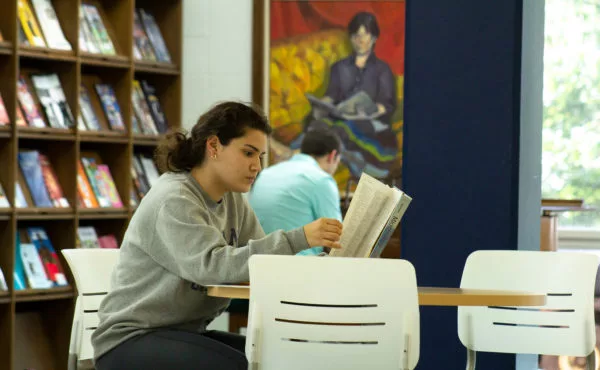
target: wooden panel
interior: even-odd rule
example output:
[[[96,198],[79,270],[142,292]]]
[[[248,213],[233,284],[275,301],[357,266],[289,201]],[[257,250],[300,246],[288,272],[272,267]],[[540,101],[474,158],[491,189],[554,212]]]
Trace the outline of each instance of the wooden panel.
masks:
[[[78,19],[79,9],[77,0],[52,0],[52,4],[54,8],[64,35],[67,40],[71,45],[72,50],[76,51],[78,44],[78,28],[79,24]]]
[[[13,332],[12,323],[14,305],[10,303],[0,303],[0,368],[5,369],[10,369],[12,361],[12,336]]]

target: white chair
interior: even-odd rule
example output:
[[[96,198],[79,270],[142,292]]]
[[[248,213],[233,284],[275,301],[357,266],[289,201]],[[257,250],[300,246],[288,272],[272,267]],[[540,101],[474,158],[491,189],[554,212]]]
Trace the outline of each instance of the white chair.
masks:
[[[596,341],[594,319],[594,287],[598,263],[598,259],[595,255],[583,253],[565,253],[533,251],[476,251],[467,258],[462,277],[461,288],[482,289],[516,290],[547,293],[547,305],[536,307],[477,307],[463,306],[458,308],[458,333],[460,340],[467,349],[467,369],[475,369],[476,351],[507,353],[515,353],[561,355],[588,357],[588,369],[595,369],[595,358],[594,349]]]
[[[78,294],[74,315],[70,341],[68,370],[93,368],[93,348],[91,342],[91,336],[98,324],[97,310],[102,300],[110,290],[110,281],[112,272],[118,261],[119,255],[119,249],[63,249],[62,252],[73,274]]]
[[[419,359],[419,311],[416,278],[413,266],[405,260],[320,257],[307,258],[294,256],[254,255],[249,260],[250,281],[251,287],[246,349],[249,368],[265,370],[326,369],[362,370],[371,368],[380,370],[393,369],[414,369]]]

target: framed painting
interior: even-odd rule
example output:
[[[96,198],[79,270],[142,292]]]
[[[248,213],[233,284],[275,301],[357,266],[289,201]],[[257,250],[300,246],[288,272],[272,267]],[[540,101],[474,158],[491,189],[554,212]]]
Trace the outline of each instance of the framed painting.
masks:
[[[363,171],[390,184],[398,184],[401,178],[402,156],[405,8],[405,1],[301,0],[254,0],[253,39],[253,101],[267,111],[274,131],[270,141],[269,164],[284,160],[299,150],[304,133],[317,127],[328,127],[342,138],[341,164],[334,176],[341,189],[350,189]]]

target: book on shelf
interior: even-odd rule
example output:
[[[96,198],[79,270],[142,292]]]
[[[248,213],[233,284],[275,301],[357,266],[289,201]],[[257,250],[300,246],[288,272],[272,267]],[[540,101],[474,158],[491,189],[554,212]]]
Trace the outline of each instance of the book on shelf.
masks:
[[[30,204],[28,203],[22,188],[22,182],[18,180],[15,183],[15,207],[18,208],[26,208],[30,206]],[[22,177],[22,174],[20,170],[19,173],[20,177]]]
[[[20,168],[34,203],[36,207],[53,207],[44,179],[41,164],[40,166],[39,152],[35,151],[20,151],[18,154],[18,160]]]
[[[412,200],[412,198],[396,187],[391,187],[368,175],[363,173],[360,178],[355,192],[343,221],[343,229],[340,241],[342,249],[332,249],[328,255],[335,257],[379,257]]]
[[[78,98],[81,113],[83,118],[83,120],[87,129],[93,131],[98,131],[103,130],[91,103],[91,99],[87,87],[83,84],[81,84],[79,94],[79,100]]]
[[[111,204],[102,182],[101,178],[97,172],[97,166],[95,158],[81,156],[81,162],[86,175],[92,190],[97,200],[99,207],[111,207]]]
[[[150,187],[154,185],[159,179],[160,175],[152,158],[143,155],[139,155],[138,157],[140,161],[142,168]]]
[[[2,183],[0,183],[0,208],[8,208],[10,207],[10,203],[8,199],[5,191],[2,185]]]
[[[81,4],[82,9],[85,22],[89,25],[89,29],[91,32],[90,42],[95,45],[96,49],[100,51],[101,54],[108,55],[116,55],[116,50],[112,41],[109,35],[106,27],[98,9],[95,5],[89,4]]]
[[[57,16],[53,7],[51,0],[31,0],[33,7],[46,41],[49,47],[54,49],[70,51],[72,48],[70,44],[65,37]]]
[[[24,114],[27,124],[32,127],[45,128],[47,126],[44,120],[41,115],[32,93],[30,90],[26,80],[24,76],[20,76],[17,82],[17,96],[19,104]]]
[[[17,231],[16,238],[15,249],[15,253],[14,257],[15,259],[15,263],[13,271],[13,290],[23,290],[27,288],[24,266],[24,264],[21,252],[21,245],[20,236]]]
[[[45,270],[44,265],[35,244],[29,239],[29,234],[23,229],[18,230],[17,239],[19,242],[18,248],[23,265],[23,269],[25,273],[26,282],[28,287],[34,289],[46,289],[51,288],[54,284],[48,277]]]
[[[89,181],[85,170],[81,161],[78,161],[77,186],[78,193],[78,197],[81,202],[80,207],[89,208],[98,208],[99,204]]]
[[[0,269],[0,292],[4,292],[8,291],[8,288],[4,274],[1,268]]]
[[[134,43],[134,56],[136,60],[153,61],[157,61],[156,55],[142,23],[139,15],[139,11],[136,9],[134,12],[133,35]]]
[[[138,121],[141,125],[141,130],[144,134],[149,135],[158,135],[159,133],[149,106],[139,81],[134,79],[133,83],[132,96],[132,103],[133,109]]]
[[[1,94],[0,95],[0,126],[5,126],[10,124],[10,120],[5,106],[4,101]]]
[[[22,127],[26,127],[27,125],[27,124],[23,115],[22,110],[20,106],[17,106],[16,109],[16,125]]]
[[[21,26],[29,45],[39,47],[46,47],[46,43],[43,36],[36,18],[32,11],[31,7],[28,0],[18,0],[17,7],[19,22]]]
[[[79,226],[77,229],[77,246],[80,248],[101,248],[98,240],[98,236],[94,227],[92,226]]]
[[[30,227],[26,229],[30,242],[34,244],[40,257],[47,277],[53,284],[53,286],[67,286],[68,284],[65,274],[57,254],[44,228],[38,227]]]
[[[157,60],[161,62],[171,63],[171,57],[165,43],[160,30],[153,15],[149,12],[144,9],[140,8],[139,10],[139,15],[142,23],[144,27],[145,32],[149,39],[152,44],[155,54]]]
[[[97,94],[99,98],[107,120],[109,124],[111,129],[115,131],[121,131],[125,132],[126,130],[124,122],[118,102],[115,93],[113,89],[110,85],[106,84],[95,84],[94,86]]]
[[[94,54],[101,53],[99,48],[94,40],[94,36],[92,35],[92,31],[89,24],[86,19],[84,7],[80,7],[78,16],[80,25],[78,35],[78,40],[79,46],[82,51]]]
[[[107,197],[110,203],[111,207],[122,208],[123,204],[118,192],[114,181],[108,166],[104,164],[98,164],[96,171],[103,194]]]
[[[100,236],[99,235],[98,240],[100,247],[100,248],[111,249],[117,249],[119,248],[117,240],[114,234],[108,234],[106,235]]]
[[[54,74],[33,74],[31,79],[39,100],[44,110],[47,121],[51,127],[65,129],[74,127],[75,123],[74,118],[66,100],[58,75]]]
[[[39,154],[39,163],[41,167],[43,177],[45,185],[52,203],[54,207],[62,208],[66,208],[70,207],[69,203],[65,197],[55,172],[47,156],[43,154]]]
[[[163,134],[168,131],[168,123],[160,102],[156,95],[156,91],[155,87],[143,79],[140,83],[143,93],[150,109],[151,114],[155,125],[158,131]]]

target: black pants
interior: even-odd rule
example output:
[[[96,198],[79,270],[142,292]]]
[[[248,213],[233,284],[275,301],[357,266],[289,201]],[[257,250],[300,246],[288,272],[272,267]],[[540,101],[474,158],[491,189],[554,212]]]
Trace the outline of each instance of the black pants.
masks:
[[[162,329],[147,334],[132,338],[116,347],[99,358],[96,364],[96,370],[129,370],[138,369],[169,370],[205,370],[217,369],[228,370],[247,370],[248,365],[245,355],[245,337],[237,334],[217,331],[210,331],[202,334],[175,330]]]

